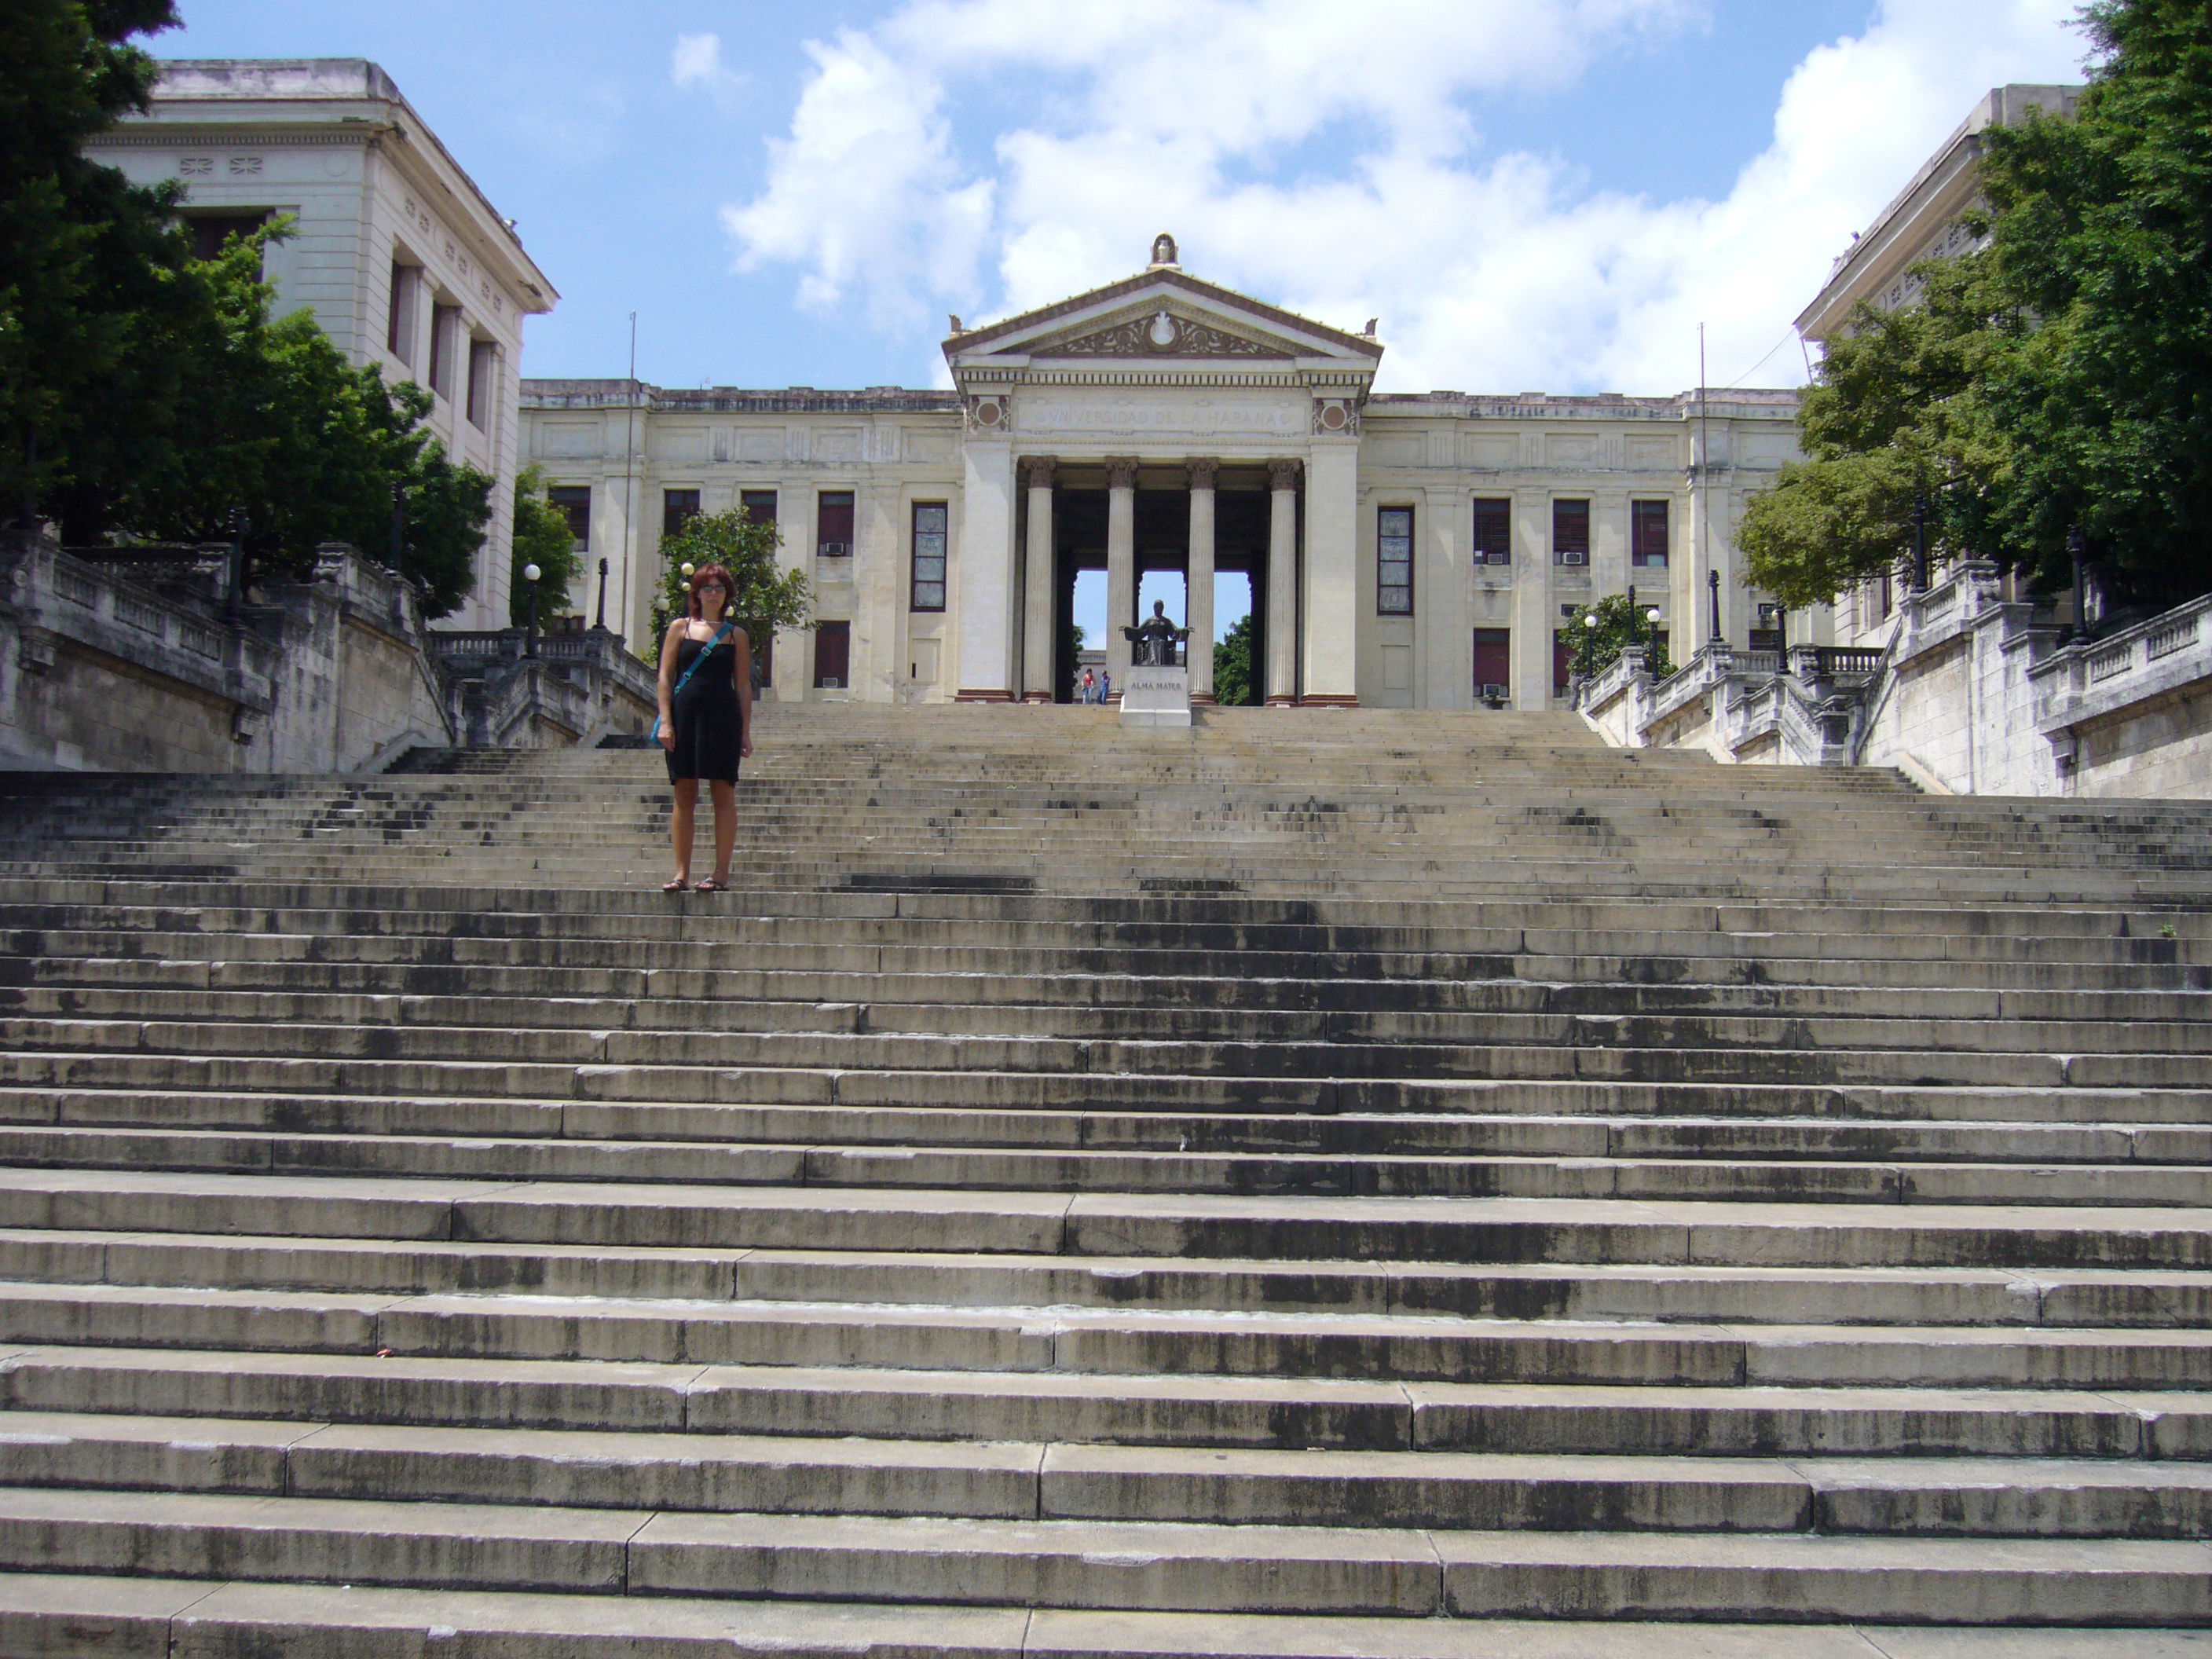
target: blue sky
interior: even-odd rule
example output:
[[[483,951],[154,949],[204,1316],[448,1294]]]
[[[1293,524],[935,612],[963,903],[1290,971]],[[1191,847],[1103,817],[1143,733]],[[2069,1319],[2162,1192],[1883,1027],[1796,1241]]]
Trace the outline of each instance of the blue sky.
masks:
[[[1321,0],[1128,0],[1112,8],[1011,0],[823,1],[804,7],[671,0],[457,3],[401,0],[179,0],[186,26],[151,43],[161,56],[366,56],[379,61],[520,232],[562,295],[557,311],[529,325],[526,375],[621,374],[631,310],[639,312],[639,373],[661,385],[930,385],[947,311],[976,320],[1128,273],[1158,228],[1179,234],[1187,268],[1340,325],[1382,315],[1385,389],[1674,392],[1694,381],[1696,323],[1712,324],[1711,380],[1776,384],[1804,375],[1789,324],[1843,244],[1992,83],[2075,76],[2082,46],[2063,26],[2071,0],[1404,0],[1354,9]]]

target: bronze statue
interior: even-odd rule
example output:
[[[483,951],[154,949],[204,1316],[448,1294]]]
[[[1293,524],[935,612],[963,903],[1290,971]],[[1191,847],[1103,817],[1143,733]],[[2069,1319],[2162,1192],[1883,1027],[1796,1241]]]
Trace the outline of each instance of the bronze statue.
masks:
[[[1138,625],[1122,629],[1132,646],[1132,666],[1175,666],[1177,647],[1188,638],[1189,628],[1179,628],[1164,617],[1164,601],[1156,601],[1152,616]]]

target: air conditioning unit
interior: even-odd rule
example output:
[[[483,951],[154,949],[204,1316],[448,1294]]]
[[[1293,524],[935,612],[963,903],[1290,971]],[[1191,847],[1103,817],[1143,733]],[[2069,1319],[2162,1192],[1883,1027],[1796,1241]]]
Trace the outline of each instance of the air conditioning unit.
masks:
[[[1559,554],[1559,562],[1563,566],[1584,566],[1587,562],[1587,553],[1580,551],[1564,551]]]
[[[825,677],[819,681],[817,689],[834,690],[845,689],[842,679],[836,677]]]
[[[1483,699],[1486,702],[1493,703],[1502,703],[1510,700],[1509,688],[1505,684],[1485,684],[1482,692]]]
[[[821,542],[817,547],[818,556],[826,557],[847,557],[851,556],[851,544],[844,542]]]
[[[1486,556],[1486,563],[1495,566],[1510,565],[1510,551],[1504,550],[1492,550]]]

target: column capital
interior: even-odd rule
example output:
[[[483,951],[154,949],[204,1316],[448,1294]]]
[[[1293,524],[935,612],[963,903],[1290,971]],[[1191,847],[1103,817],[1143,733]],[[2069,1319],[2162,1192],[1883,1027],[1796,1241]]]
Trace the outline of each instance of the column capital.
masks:
[[[1216,459],[1202,458],[1189,460],[1188,464],[1190,488],[1194,490],[1211,490],[1214,489],[1219,463]]]
[[[1021,463],[1028,488],[1036,489],[1051,489],[1054,486],[1057,464],[1056,458],[1048,456],[1025,457]]]
[[[1302,462],[1295,459],[1270,460],[1267,463],[1271,489],[1279,491],[1297,489],[1303,466]]]
[[[1105,461],[1109,489],[1134,489],[1139,463],[1135,458],[1109,458]]]

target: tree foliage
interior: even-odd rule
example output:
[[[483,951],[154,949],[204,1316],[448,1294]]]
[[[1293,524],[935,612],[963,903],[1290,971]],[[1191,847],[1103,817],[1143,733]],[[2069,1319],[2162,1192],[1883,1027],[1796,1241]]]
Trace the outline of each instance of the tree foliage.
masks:
[[[1571,672],[1585,679],[1594,678],[1608,668],[1630,645],[1645,649],[1647,670],[1656,681],[1674,672],[1664,641],[1656,638],[1656,630],[1644,614],[1644,607],[1632,603],[1626,593],[1607,595],[1593,606],[1578,606],[1565,627],[1571,644]],[[1588,619],[1596,617],[1595,627]]]
[[[83,143],[129,110],[145,108],[155,67],[128,39],[176,21],[166,0],[14,0],[0,12],[0,482],[15,519],[57,518],[64,542],[228,540],[241,523],[255,571],[304,575],[320,542],[349,541],[374,557],[390,557],[397,510],[399,570],[421,584],[428,615],[446,615],[467,597],[490,514],[490,477],[451,461],[422,427],[433,399],[413,382],[387,388],[375,367],[355,368],[304,312],[273,318],[274,289],[260,277],[266,248],[289,234],[289,221],[229,240],[215,259],[198,261],[176,216],[183,196],[174,185],[144,190],[82,155]]]
[[[1800,407],[1802,462],[1788,467],[1747,511],[1741,532],[1750,580],[1791,605],[1826,600],[1909,554],[1921,517],[1932,556],[1988,556],[2050,590],[2070,580],[2069,531],[2080,530],[2108,593],[2143,605],[2163,605],[2212,588],[2212,35],[2204,0],[2101,0],[2084,13],[2100,56],[2075,118],[2030,118],[1986,132],[1980,185],[1988,206],[1969,218],[1985,240],[1973,252],[1917,265],[1919,301],[1889,313],[1859,307]]]
[[[530,620],[530,586],[523,573],[533,562],[539,568],[538,604],[541,618],[553,614],[566,601],[584,570],[585,558],[578,550],[567,516],[550,501],[543,469],[532,464],[517,476],[513,521],[513,549],[510,590],[510,624],[526,627]]]
[[[685,613],[688,572],[713,562],[729,569],[736,590],[730,601],[730,612],[753,642],[757,659],[763,642],[779,629],[803,627],[811,618],[812,600],[811,585],[803,571],[780,568],[775,556],[781,543],[781,530],[773,520],[754,521],[741,507],[724,513],[694,516],[676,534],[664,538],[660,546],[665,568],[653,603],[652,635],[643,656],[653,662],[671,621]]]
[[[1237,621],[1214,648],[1214,692],[1217,703],[1224,706],[1253,706],[1260,702],[1260,686],[1253,670],[1254,618],[1249,611]]]
[[[143,189],[84,156],[84,143],[127,112],[144,109],[157,68],[131,38],[176,25],[171,0],[11,0],[0,9],[0,495],[11,516],[34,515],[52,485],[70,478],[73,457],[88,449],[125,463],[160,443],[159,434],[115,416],[144,400],[174,397],[181,380],[173,340],[177,297],[161,281],[184,262],[189,250],[173,217],[176,188]]]

